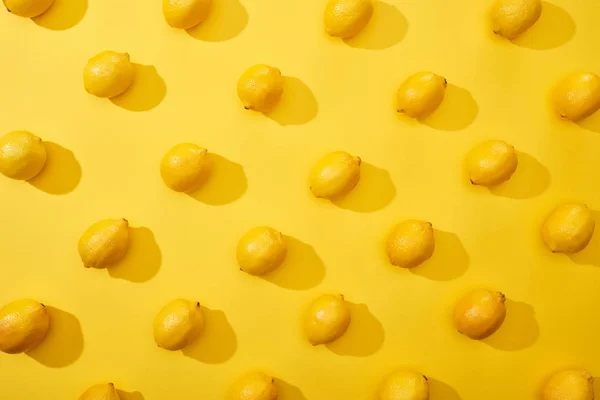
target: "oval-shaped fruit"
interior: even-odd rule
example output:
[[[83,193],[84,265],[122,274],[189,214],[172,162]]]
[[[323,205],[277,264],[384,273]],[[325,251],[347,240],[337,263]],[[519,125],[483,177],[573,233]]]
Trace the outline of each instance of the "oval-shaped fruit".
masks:
[[[415,220],[407,220],[398,224],[389,235],[386,244],[386,251],[390,264],[404,268],[412,268],[419,265],[431,257],[435,248],[435,243],[434,230],[430,222]]]
[[[133,82],[135,74],[135,67],[130,61],[130,56],[126,53],[119,53],[112,51],[104,51],[91,58],[84,68],[83,73],[84,86],[87,92],[98,97],[105,98],[111,98],[123,93],[130,87]]]
[[[127,219],[107,219],[98,222],[89,227],[79,240],[78,249],[81,258],[86,268],[106,268],[119,261],[124,257],[128,249],[129,243],[129,225]]]
[[[46,149],[41,139],[29,132],[25,131],[13,131],[0,138],[0,173],[10,178],[18,180],[28,180],[34,177],[40,173],[46,163],[47,155]]]
[[[402,370],[394,373],[387,378],[380,386],[379,391],[378,400],[427,400],[429,397],[429,387],[427,378],[423,375],[415,373],[411,371]]]
[[[117,390],[115,388],[113,383],[108,383],[102,384],[95,385],[87,389],[79,398],[79,400],[120,400]]]
[[[197,145],[190,143],[182,143],[173,147],[166,153],[161,162],[160,169],[162,178],[166,185],[174,191],[190,193],[198,189],[205,180],[209,172],[209,163],[207,155],[207,150]]]
[[[594,73],[573,73],[566,77],[557,84],[552,93],[552,103],[557,114],[562,117],[575,122],[583,119],[593,114],[600,109],[600,76]]]
[[[171,27],[182,29],[189,29],[203,22],[209,16],[212,0],[163,0],[163,13],[166,21]]]
[[[324,14],[324,23],[326,32],[331,36],[343,38],[350,38],[356,35],[368,24],[373,12],[373,7],[372,0],[329,0],[326,6]]]
[[[287,254],[287,246],[282,233],[269,227],[257,227],[244,234],[238,243],[236,253],[238,264],[243,271],[253,275],[264,275],[274,270],[282,264]]]
[[[447,80],[443,77],[430,72],[420,72],[413,75],[403,82],[398,91],[397,96],[397,108],[398,112],[403,113],[413,118],[423,118],[434,112],[440,105],[444,98],[447,85]]]
[[[173,351],[182,349],[189,345],[199,337],[204,328],[204,318],[201,307],[199,302],[195,302],[182,299],[178,299],[170,302],[156,315],[154,322],[154,338],[157,345],[162,348]]]
[[[304,319],[304,330],[308,340],[313,346],[332,342],[344,335],[351,321],[351,314],[349,306],[342,295],[325,294],[320,296],[313,300],[308,309]]]
[[[260,112],[268,112],[279,102],[283,92],[283,88],[284,80],[279,69],[264,64],[260,64],[251,67],[243,73],[238,82],[237,87],[238,96],[245,108],[249,110],[254,110]]]
[[[594,392],[593,383],[594,379],[588,371],[582,370],[565,370],[554,374],[546,383],[543,389],[542,400],[594,400]]]
[[[497,0],[494,4],[491,11],[492,28],[495,33],[508,39],[513,39],[523,33],[536,23],[542,12],[542,0]]]
[[[310,188],[313,194],[318,198],[335,199],[343,196],[352,190],[357,184],[360,179],[360,171],[361,159],[348,153],[341,151],[336,151],[326,155],[319,160],[312,169],[310,175]]]
[[[466,160],[467,169],[470,180],[472,184],[486,186],[493,186],[499,184],[508,180],[516,170],[518,164],[518,160],[516,152],[513,146],[503,141],[497,140],[490,140],[479,144],[472,149],[468,154]]]
[[[0,351],[11,354],[21,353],[31,350],[40,344],[44,339],[49,331],[50,323],[50,318],[45,306],[37,301],[29,299],[23,299],[15,301],[4,306],[0,310]]]
[[[583,250],[589,243],[593,235],[595,227],[595,222],[592,213],[585,204],[564,204],[559,206],[551,212],[545,221],[542,228],[542,238],[546,245],[552,252],[572,254]]]
[[[505,297],[503,293],[482,289],[475,289],[460,299],[455,306],[454,313],[454,319],[455,325],[458,331],[472,339],[480,340],[489,336],[499,329],[503,322],[506,316]]]
[[[54,0],[2,0],[7,10],[15,15],[27,18],[32,18],[42,14],[49,9],[52,4],[53,4]]]
[[[274,378],[269,376],[262,372],[251,372],[239,378],[232,386],[229,392],[228,400],[278,400],[278,393],[277,388],[274,382]]]

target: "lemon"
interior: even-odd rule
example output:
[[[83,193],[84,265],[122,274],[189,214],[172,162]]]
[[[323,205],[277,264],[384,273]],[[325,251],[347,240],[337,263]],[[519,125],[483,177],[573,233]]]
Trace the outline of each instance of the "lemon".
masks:
[[[279,102],[283,92],[283,88],[284,80],[279,69],[266,65],[260,64],[251,67],[243,73],[238,82],[237,87],[238,96],[246,109],[261,112],[268,112]]]
[[[127,219],[107,219],[98,222],[89,227],[79,240],[78,248],[79,254],[86,268],[105,268],[120,261],[125,255],[128,249],[129,243],[129,225]]]
[[[552,93],[552,101],[555,111],[562,117],[575,122],[583,119],[593,114],[600,109],[600,76],[594,73],[573,73],[566,77],[557,84]]]
[[[4,175],[10,178],[20,180],[28,180],[38,175],[46,163],[47,153],[42,140],[38,137],[27,131],[13,131],[0,138],[0,172]]]
[[[135,74],[135,68],[131,62],[129,54],[125,53],[119,53],[112,51],[104,51],[90,59],[84,69],[83,74],[84,86],[87,92],[98,97],[105,98],[111,98],[123,93],[130,87],[133,82]]]
[[[570,254],[578,252],[584,249],[590,241],[593,235],[595,227],[595,222],[591,211],[583,204],[562,204],[552,211],[545,221],[542,228],[542,238],[549,249],[553,252]]]
[[[79,398],[79,400],[120,400],[117,390],[115,388],[113,383],[109,383],[105,384],[101,384],[95,385],[86,390]]]
[[[159,347],[172,351],[179,350],[189,345],[199,337],[204,328],[204,318],[201,307],[199,302],[195,302],[182,299],[177,299],[168,303],[156,316],[154,320],[154,340]]]
[[[304,329],[307,339],[313,346],[332,342],[344,335],[351,321],[351,313],[347,303],[344,299],[343,295],[336,295],[326,294],[318,297],[312,301],[305,315],[304,322]]]
[[[503,141],[497,140],[490,140],[479,144],[472,149],[468,154],[466,160],[467,169],[470,180],[472,184],[486,186],[493,186],[508,180],[516,170],[518,163],[518,159],[514,147]]]
[[[584,370],[564,370],[553,375],[546,383],[543,389],[542,400],[594,400],[593,378],[589,372]]]
[[[371,0],[329,0],[325,8],[324,17],[325,30],[331,36],[343,38],[350,38],[356,35],[368,24],[373,12],[373,5]]]
[[[259,371],[246,374],[239,378],[232,386],[229,392],[228,400],[278,400],[278,392],[273,378]]]
[[[31,350],[40,344],[44,339],[49,331],[50,321],[49,315],[45,306],[37,301],[29,299],[22,299],[8,304],[0,309],[0,351],[11,354],[20,353]]]
[[[454,319],[455,325],[458,331],[472,339],[483,339],[494,333],[502,324],[506,316],[505,297],[503,293],[482,289],[475,289],[464,296],[456,303],[454,310]]]
[[[440,105],[444,98],[447,85],[447,80],[443,77],[430,72],[420,72],[413,75],[402,83],[397,93],[397,108],[398,112],[403,113],[413,118],[423,118],[434,112]]]
[[[360,178],[360,171],[361,159],[348,153],[341,151],[336,151],[326,155],[319,160],[312,169],[310,175],[310,188],[312,192],[316,197],[330,199],[335,199],[343,196],[352,190],[357,184]]]
[[[427,400],[429,397],[429,385],[426,377],[420,374],[415,373],[411,371],[402,370],[394,373],[387,378],[381,385],[379,391],[378,400]]]
[[[187,29],[191,28],[203,22],[208,16],[210,12],[212,0],[163,0],[163,14],[168,24],[174,28]]]
[[[8,11],[18,16],[29,18],[35,17],[42,14],[49,9],[52,4],[53,4],[54,0],[3,0],[3,2]]]
[[[275,230],[269,227],[257,227],[244,234],[238,243],[236,253],[238,264],[243,271],[253,275],[264,275],[274,270],[282,264],[287,254],[287,246],[282,233]]]
[[[536,23],[542,12],[542,0],[497,0],[494,4],[491,11],[492,26],[495,33],[508,39],[513,39],[523,33]]]
[[[386,250],[390,263],[396,266],[406,268],[412,268],[419,265],[431,257],[434,251],[435,245],[434,231],[431,223],[423,221],[410,219],[397,224],[386,240]]]
[[[160,167],[161,176],[166,185],[173,190],[179,192],[192,192],[198,189],[204,181],[209,171],[209,164],[207,156],[207,150],[197,145],[190,143],[182,143],[175,146],[168,151],[163,158]]]

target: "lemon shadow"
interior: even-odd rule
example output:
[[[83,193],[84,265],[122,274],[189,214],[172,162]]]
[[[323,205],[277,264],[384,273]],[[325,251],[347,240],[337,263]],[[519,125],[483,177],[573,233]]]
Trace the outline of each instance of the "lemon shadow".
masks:
[[[287,400],[307,400],[307,398],[303,395],[301,390],[297,387],[287,382],[277,378],[275,378],[275,384],[277,388],[279,398]]]
[[[489,188],[490,192],[495,195],[515,199],[524,199],[533,198],[540,195],[546,191],[550,185],[551,177],[548,169],[532,156],[526,153],[521,152],[517,152],[518,161],[518,165],[516,170],[509,180],[499,185]]]
[[[516,46],[534,50],[545,50],[557,48],[567,43],[574,37],[576,30],[575,21],[567,11],[556,5],[544,1],[542,4],[542,13],[538,21],[528,30],[512,41]]]
[[[468,90],[449,83],[447,87],[444,100],[437,110],[429,116],[421,120],[422,123],[434,129],[448,131],[458,131],[466,128],[472,124],[476,118],[478,113],[478,106],[471,94]]]
[[[396,195],[396,189],[391,179],[390,175],[386,170],[378,168],[371,164],[363,161],[360,168],[360,179],[357,185],[353,190],[342,197],[332,201],[337,207],[357,212],[366,213],[377,211],[383,209],[392,202]]]
[[[577,121],[576,124],[581,128],[591,132],[600,133],[600,111],[597,111],[597,112],[586,118],[580,121]]]
[[[119,389],[115,390],[117,391],[120,400],[144,400],[144,396],[139,392],[127,392]]]
[[[28,183],[40,190],[49,194],[60,195],[72,192],[78,185],[81,179],[82,173],[82,169],[73,152],[53,142],[43,142],[45,148],[47,153],[47,158],[43,169],[38,175],[28,181]]]
[[[593,235],[590,241],[586,247],[579,252],[574,254],[570,254],[569,257],[574,263],[581,265],[589,265],[591,266],[600,267],[600,211],[595,210],[591,210],[593,218],[595,222],[595,230]]]
[[[284,288],[296,290],[306,290],[315,287],[324,279],[325,273],[325,265],[312,246],[292,237],[285,235],[284,238],[287,245],[287,254],[284,263],[278,268],[269,274],[263,277],[265,280]]]
[[[309,87],[303,83],[300,79],[294,77],[284,76],[283,95],[279,102],[274,109],[264,114],[269,118],[281,125],[300,125],[308,123],[315,118],[318,112],[318,104],[315,97]]]
[[[209,205],[218,206],[229,204],[241,198],[246,191],[248,186],[246,175],[242,166],[219,155],[210,152],[206,155],[211,166],[209,174],[198,190],[196,190],[188,195],[194,199]]]
[[[488,345],[499,350],[510,351],[522,350],[532,346],[537,340],[539,336],[539,327],[535,317],[534,309],[528,304],[507,299],[505,303],[506,307],[506,317],[500,328],[494,333],[483,341]]]
[[[213,0],[211,11],[207,19],[200,24],[196,26],[186,30],[189,35],[198,40],[210,42],[220,42],[232,39],[239,35],[247,26],[249,17],[245,7],[241,4],[239,0]]]
[[[161,265],[162,257],[160,249],[151,230],[145,227],[129,227],[129,247],[127,253],[122,261],[108,268],[108,272],[111,277],[139,283],[148,281],[154,277],[158,272]]]
[[[181,351],[186,356],[206,364],[220,364],[225,362],[231,358],[235,354],[237,347],[237,340],[236,335],[224,312],[219,310],[213,310],[202,306],[203,313],[205,320],[205,326],[204,330],[198,339]]]
[[[457,278],[463,275],[469,267],[469,257],[460,239],[456,234],[434,228],[435,246],[434,252],[431,258],[415,268],[411,268],[410,272],[435,281],[449,281]]]
[[[54,307],[46,306],[48,312],[50,317],[50,329],[44,341],[38,346],[32,350],[28,351],[27,355],[43,365],[53,368],[59,368],[69,366],[78,360],[83,352],[84,344],[84,338],[79,320],[72,314]]]
[[[391,47],[400,42],[406,35],[408,31],[408,22],[405,16],[395,6],[385,2],[379,1],[373,3],[373,14],[368,24],[354,38],[344,39],[345,43],[351,47],[364,49],[379,50]]]
[[[135,112],[148,111],[159,105],[165,97],[167,89],[164,81],[154,66],[138,64],[134,63],[135,71],[135,76],[132,85],[123,93],[110,99],[112,103],[122,108]]]
[[[88,8],[88,0],[55,0],[48,10],[39,16],[32,18],[32,21],[36,24],[47,29],[59,31],[68,29],[74,27],[82,20],[86,13]]]
[[[375,354],[382,347],[384,340],[384,330],[381,323],[369,310],[365,304],[357,304],[348,302],[351,313],[351,321],[347,330],[343,336],[337,340],[326,345],[329,350],[338,355],[344,356],[363,357],[369,356]]]
[[[596,398],[600,397],[600,377],[594,377],[593,385],[595,397]]]
[[[449,385],[443,382],[428,376],[427,377],[429,388],[430,395],[429,396],[430,400],[461,400],[460,395]]]

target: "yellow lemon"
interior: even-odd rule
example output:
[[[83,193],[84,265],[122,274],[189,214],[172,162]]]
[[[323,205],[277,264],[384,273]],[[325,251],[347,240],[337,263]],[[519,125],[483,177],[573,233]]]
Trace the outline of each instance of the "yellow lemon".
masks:
[[[278,392],[273,378],[262,372],[251,372],[239,378],[232,386],[229,392],[228,400],[278,400]]]
[[[543,389],[542,400],[594,400],[593,378],[589,372],[584,370],[564,370],[553,375],[546,383]]]
[[[29,18],[35,17],[42,14],[49,9],[52,4],[53,4],[54,0],[3,0],[3,2],[8,11],[18,16]]]
[[[127,219],[107,219],[98,222],[89,227],[79,240],[78,248],[79,254],[86,268],[105,268],[120,261],[125,255],[128,249],[129,243],[129,225]]]
[[[0,172],[4,175],[10,178],[20,180],[28,180],[34,177],[40,173],[46,163],[47,153],[42,140],[38,137],[27,131],[13,131],[0,138]]]
[[[402,83],[397,93],[397,108],[398,112],[403,113],[413,118],[423,118],[434,112],[440,105],[444,98],[447,85],[447,80],[443,77],[430,72],[420,72],[413,75]]]
[[[351,313],[348,304],[344,299],[343,295],[336,295],[326,294],[318,297],[312,301],[305,315],[304,322],[304,329],[307,339],[313,346],[332,342],[344,335],[351,321]]]
[[[50,321],[49,315],[45,306],[37,301],[29,299],[22,299],[8,304],[0,309],[0,351],[11,354],[20,353],[31,350],[40,344],[44,339],[49,331]]]
[[[455,325],[458,331],[472,339],[480,340],[489,336],[495,332],[502,324],[506,316],[505,297],[503,293],[482,289],[475,289],[464,296],[456,303],[454,310],[454,319]]]
[[[170,302],[156,315],[154,322],[154,340],[159,347],[172,351],[179,350],[189,345],[199,337],[204,328],[204,318],[201,307],[199,302],[195,302],[182,299],[178,299]]]
[[[410,371],[402,370],[394,373],[387,378],[381,385],[379,391],[378,400],[427,400],[429,397],[429,387],[427,378],[423,375]]]
[[[491,11],[492,26],[494,33],[502,36],[508,39],[513,39],[527,30],[537,22],[542,12],[542,0],[496,0]]]
[[[333,199],[343,196],[352,190],[357,184],[360,178],[360,171],[361,159],[342,151],[336,151],[326,155],[319,160],[312,169],[310,176],[310,189],[315,196],[320,198]]]
[[[590,241],[593,235],[595,227],[595,222],[591,211],[583,204],[562,204],[552,211],[545,221],[542,228],[542,237],[546,245],[552,252],[569,254],[578,252],[584,249]]]
[[[279,69],[266,65],[260,64],[251,67],[243,73],[238,82],[237,87],[238,96],[246,109],[261,112],[268,112],[280,101],[283,91],[284,80]]]
[[[208,16],[210,12],[212,0],[163,0],[163,14],[168,24],[174,28],[187,29],[191,28],[203,22]]]
[[[105,384],[101,384],[95,385],[87,389],[79,398],[79,400],[120,400],[117,390],[115,388],[113,383],[109,383]]]
[[[470,180],[472,184],[486,186],[493,186],[508,180],[516,170],[518,163],[518,159],[514,147],[505,142],[498,140],[490,140],[479,144],[472,149],[468,154],[466,160],[467,169]]]
[[[386,250],[390,263],[396,266],[407,268],[412,268],[419,265],[431,257],[435,248],[435,244],[434,231],[431,223],[418,220],[407,220],[397,224],[386,240]]]
[[[182,143],[175,146],[168,151],[163,158],[160,167],[161,176],[166,185],[174,191],[190,193],[198,189],[207,177],[210,167],[207,156],[207,150],[201,147],[191,143]]]
[[[104,51],[90,59],[84,69],[83,74],[84,86],[87,92],[98,97],[105,98],[111,98],[123,93],[130,87],[133,82],[135,74],[135,67],[130,61],[130,56],[126,53],[119,53],[112,51]]]
[[[238,243],[236,253],[238,264],[243,271],[253,275],[264,275],[274,270],[282,264],[287,254],[287,246],[282,233],[275,230],[269,227],[257,227],[244,234]]]
[[[372,0],[329,0],[325,8],[324,17],[325,30],[331,36],[343,38],[350,38],[356,35],[368,24],[373,12],[373,7]]]
[[[552,93],[552,102],[556,113],[562,117],[575,122],[583,119],[593,114],[600,109],[600,76],[594,73],[573,73],[562,80],[557,84]]]

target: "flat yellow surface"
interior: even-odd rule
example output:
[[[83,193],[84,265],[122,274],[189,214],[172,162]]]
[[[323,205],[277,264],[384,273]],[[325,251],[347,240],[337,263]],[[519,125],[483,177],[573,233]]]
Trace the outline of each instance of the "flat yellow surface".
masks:
[[[486,22],[487,1],[410,0],[377,2],[372,21],[362,34],[347,43],[325,36],[322,24],[323,1],[277,0],[216,0],[213,15],[203,26],[187,34],[165,24],[159,0],[56,0],[55,8],[35,21],[0,12],[0,132],[27,128],[48,142],[48,168],[29,184],[0,178],[1,304],[29,296],[52,307],[53,329],[46,343],[28,355],[0,355],[0,396],[4,399],[76,399],[89,385],[112,380],[127,400],[222,399],[231,382],[248,370],[261,369],[277,377],[282,400],[371,399],[381,379],[398,367],[414,368],[431,378],[431,400],[533,399],[547,375],[564,367],[583,367],[600,376],[600,234],[577,256],[552,255],[542,244],[539,231],[545,215],[559,202],[577,199],[600,211],[600,114],[578,125],[558,120],[548,109],[548,91],[559,78],[572,71],[599,71],[600,8],[594,0],[551,0],[536,27],[513,43],[493,37]],[[483,342],[471,341],[454,330],[450,315],[455,298],[476,285],[501,290],[508,296],[508,317],[501,330]],[[156,348],[152,335],[152,318],[167,301],[180,297],[200,300],[207,310],[207,332],[191,349],[173,353]],[[124,263],[108,271],[83,269],[76,243],[85,229],[98,219],[126,217],[133,227],[131,251]],[[172,192],[163,183],[158,172],[160,159],[169,148],[182,141],[196,142],[214,154],[214,175],[205,188],[193,196]],[[303,337],[298,318],[310,299],[323,292],[343,293],[352,304],[353,321],[347,335],[335,345],[312,347]],[[286,264],[273,276],[262,279],[243,274],[236,265],[235,246],[240,235],[257,225],[270,225],[287,235],[291,246]],[[351,196],[336,204],[312,198],[307,185],[308,170],[321,155],[343,149],[364,159],[362,180]],[[494,190],[472,187],[463,171],[464,154],[475,144],[487,138],[503,139],[519,149],[519,168],[509,183]],[[128,94],[112,102],[87,95],[80,75],[88,58],[105,49],[127,52],[138,66],[138,80]],[[388,265],[382,243],[392,225],[406,217],[430,220],[437,230],[435,257],[412,272]],[[449,79],[448,95],[439,111],[421,124],[399,117],[394,108],[394,92],[407,75],[429,69]],[[270,116],[245,111],[236,96],[236,80],[247,67],[260,62],[278,66],[287,78],[283,102]]]

